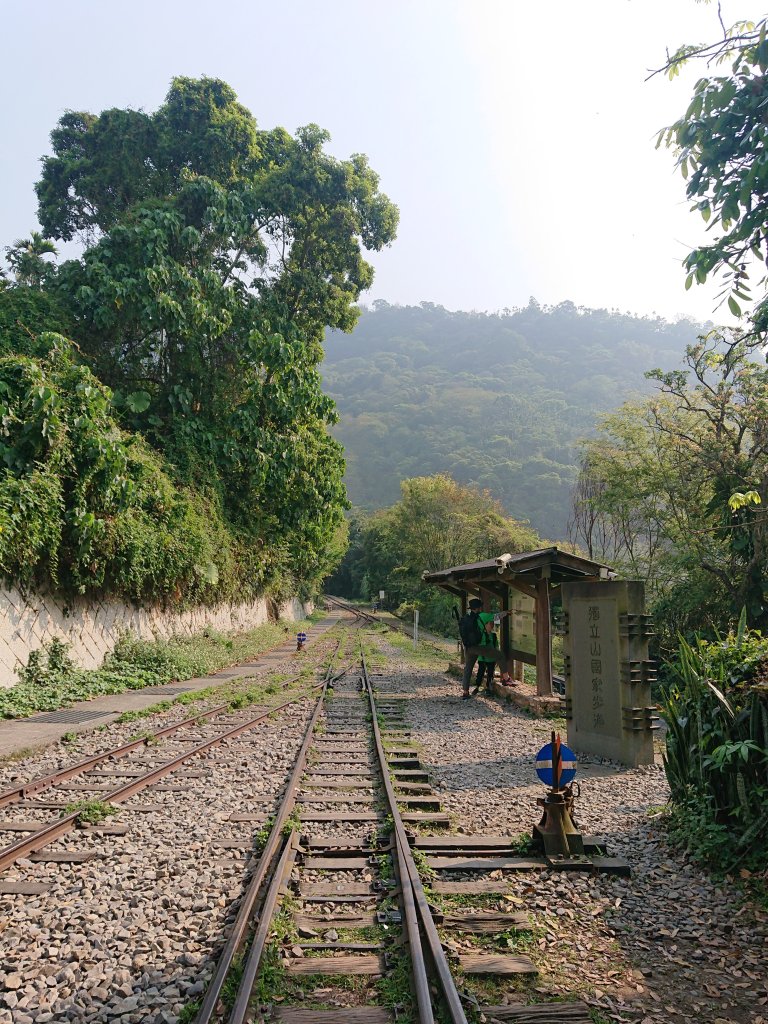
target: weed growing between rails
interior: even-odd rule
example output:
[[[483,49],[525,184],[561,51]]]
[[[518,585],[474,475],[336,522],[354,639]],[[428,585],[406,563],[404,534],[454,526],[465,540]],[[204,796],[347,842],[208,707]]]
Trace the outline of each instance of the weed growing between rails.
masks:
[[[293,694],[312,684],[314,676],[314,666],[305,665],[301,669],[297,677],[287,685],[282,685],[291,677],[283,673],[275,673],[255,681],[253,677],[244,677],[225,684],[217,685],[179,695],[172,700],[161,701],[141,710],[125,712],[115,720],[115,724],[121,724],[151,717],[165,712],[179,705],[189,705],[210,700],[217,704],[228,704],[229,710],[234,711],[256,704],[269,707],[280,702],[286,694]]]
[[[365,630],[364,639],[370,642],[363,644],[368,667],[378,669],[387,667],[387,659],[395,656],[410,666],[427,669],[440,673],[446,672],[450,652],[440,653],[435,648],[425,645],[419,644],[414,648],[413,641],[403,634],[395,631],[389,631],[384,625]]]
[[[233,664],[247,661],[286,641],[286,625],[298,629],[310,625],[325,613],[315,612],[309,619],[296,623],[266,623],[249,632],[225,635],[209,630],[192,637],[173,637],[166,640],[147,641],[130,634],[123,636],[98,670],[79,669],[69,656],[67,645],[58,640],[31,654],[28,665],[19,672],[20,683],[0,693],[0,718],[24,717],[39,711],[56,710],[95,696],[114,694],[206,675]]]
[[[115,805],[95,799],[78,801],[68,804],[62,811],[60,817],[66,817],[74,813],[78,814],[78,824],[98,825],[110,816],[118,814],[120,809]]]

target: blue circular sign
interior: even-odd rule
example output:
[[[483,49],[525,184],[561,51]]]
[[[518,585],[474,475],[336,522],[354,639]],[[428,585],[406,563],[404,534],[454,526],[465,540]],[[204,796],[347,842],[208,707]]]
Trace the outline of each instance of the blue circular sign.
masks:
[[[539,752],[536,756],[536,771],[539,778],[544,784],[550,787],[553,785],[552,744],[548,743]],[[568,747],[560,743],[560,787],[566,786],[571,783],[575,777],[577,763],[576,756]]]

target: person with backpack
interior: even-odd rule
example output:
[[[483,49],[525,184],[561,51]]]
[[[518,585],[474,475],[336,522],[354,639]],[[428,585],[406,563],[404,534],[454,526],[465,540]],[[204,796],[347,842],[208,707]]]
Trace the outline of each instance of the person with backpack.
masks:
[[[485,680],[485,695],[492,695],[492,686],[496,664],[484,649],[477,661],[477,674],[475,678],[475,685],[472,692],[475,696],[480,689],[484,678]],[[484,630],[483,642],[482,647],[499,648],[498,637],[495,630],[496,616],[492,613],[480,612],[478,618]]]
[[[483,602],[476,597],[469,600],[469,611],[459,619],[459,631],[462,644],[464,648],[465,659],[462,686],[462,700],[470,699],[470,684],[473,670],[479,658],[483,657],[502,667],[501,681],[505,685],[514,685],[511,677],[508,659],[503,652],[486,641],[485,625],[488,620],[493,621],[494,617],[492,613],[482,613]],[[485,621],[481,622],[481,615],[485,616]],[[508,610],[499,615],[509,614]]]

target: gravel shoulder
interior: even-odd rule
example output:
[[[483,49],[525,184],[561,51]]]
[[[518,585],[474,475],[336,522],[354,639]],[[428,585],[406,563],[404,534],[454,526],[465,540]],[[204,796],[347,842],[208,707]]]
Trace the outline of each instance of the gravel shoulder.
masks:
[[[714,880],[666,844],[658,813],[669,793],[661,766],[632,769],[582,759],[578,770],[582,793],[576,804],[582,832],[607,838],[610,854],[627,857],[632,867],[632,878],[562,872],[526,872],[510,876],[513,909],[528,911],[533,927],[526,950],[541,971],[534,982],[497,985],[494,994],[502,1004],[560,998],[583,998],[592,1006],[595,1021],[629,1021],[644,1024],[693,1020],[707,1024],[765,1024],[768,1020],[768,913],[746,902],[735,884]],[[545,792],[533,770],[534,755],[550,737],[553,721],[534,718],[509,705],[481,697],[461,702],[459,683],[425,664],[416,667],[402,644],[376,637],[376,645],[390,663],[375,680],[380,692],[405,696],[406,714],[434,787],[461,833],[527,834],[541,815],[534,801]]]
[[[98,859],[73,865],[19,864],[5,877],[53,882],[50,892],[35,897],[0,897],[0,1024],[46,1024],[50,1021],[121,1022],[128,1024],[176,1024],[180,1013],[205,987],[247,876],[245,856],[259,824],[231,821],[233,813],[270,814],[289,772],[312,706],[307,699],[261,727],[190,765],[197,773],[184,793],[148,791],[134,800],[163,804],[163,811],[120,814],[119,821],[131,827],[125,836],[99,837],[77,831],[58,841],[57,849],[98,849]],[[655,811],[668,797],[660,768],[628,769],[586,762],[580,765],[579,821],[585,832],[607,837],[611,853],[629,858],[632,878],[546,872],[511,875],[509,897],[500,908],[527,912],[532,926],[521,941],[541,973],[531,982],[499,980],[491,993],[496,1004],[579,997],[590,1002],[595,1023],[611,1021],[644,1024],[693,1020],[709,1024],[766,1024],[768,1019],[768,921],[764,911],[745,903],[734,884],[716,882],[668,848]],[[402,695],[406,716],[434,786],[457,829],[469,833],[527,834],[539,815],[535,801],[543,792],[533,772],[533,756],[549,736],[553,724],[484,698],[460,702],[458,683],[441,673],[445,661],[422,653],[414,660],[407,641],[390,641],[374,632],[370,668],[381,695]],[[177,706],[148,722],[128,723],[80,739],[77,752],[58,745],[37,756],[1,766],[0,785],[41,774],[147,728],[155,729],[189,712]],[[146,749],[146,761],[164,759],[172,744]],[[240,850],[220,845],[235,839]],[[4,816],[23,816],[9,806]]]

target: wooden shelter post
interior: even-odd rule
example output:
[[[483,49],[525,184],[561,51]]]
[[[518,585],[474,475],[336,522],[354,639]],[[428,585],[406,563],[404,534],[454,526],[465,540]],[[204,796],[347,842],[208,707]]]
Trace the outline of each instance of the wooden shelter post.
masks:
[[[501,648],[506,655],[509,656],[510,648],[510,627],[509,616],[507,615],[501,619]],[[509,611],[510,605],[510,590],[508,584],[503,584],[501,603],[502,611]]]
[[[551,631],[549,579],[549,575],[536,581],[536,667],[537,695],[551,695],[553,691],[551,648]]]

